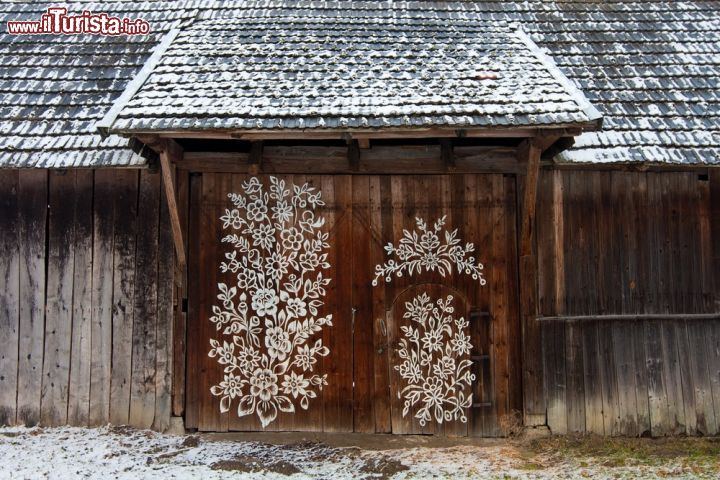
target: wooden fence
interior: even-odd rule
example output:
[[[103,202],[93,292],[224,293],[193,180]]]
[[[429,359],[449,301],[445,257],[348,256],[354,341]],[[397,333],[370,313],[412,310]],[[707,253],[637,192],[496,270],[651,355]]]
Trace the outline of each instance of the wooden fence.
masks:
[[[172,356],[172,243],[165,202],[161,201],[159,175],[137,170],[73,170],[57,173],[42,170],[3,171],[0,177],[0,336],[0,423],[97,425],[110,422],[164,430],[170,419]]]
[[[720,171],[697,172],[547,171],[542,175],[539,187],[537,230],[539,293],[541,348],[540,371],[534,386],[544,397],[537,400],[536,413],[546,410],[548,424],[554,432],[590,432],[608,435],[718,434],[720,430],[720,314],[720,211]]]

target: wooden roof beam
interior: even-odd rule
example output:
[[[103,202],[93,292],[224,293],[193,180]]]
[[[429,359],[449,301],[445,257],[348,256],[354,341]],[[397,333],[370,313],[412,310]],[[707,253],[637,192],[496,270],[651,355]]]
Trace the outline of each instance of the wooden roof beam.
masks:
[[[185,269],[186,261],[186,255],[181,226],[178,208],[176,191],[172,164],[183,158],[183,150],[181,146],[173,140],[160,137],[156,135],[140,135],[136,138],[155,151],[159,154],[162,178],[169,213],[175,251],[179,270]]]

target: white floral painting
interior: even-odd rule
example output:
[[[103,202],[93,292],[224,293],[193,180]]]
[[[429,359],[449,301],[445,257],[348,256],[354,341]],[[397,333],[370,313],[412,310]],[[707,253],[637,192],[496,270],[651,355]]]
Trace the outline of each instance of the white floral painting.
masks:
[[[453,297],[449,295],[433,302],[426,293],[422,293],[409,302],[405,302],[405,312],[402,318],[409,319],[410,325],[401,327],[404,337],[399,341],[398,354],[403,363],[393,366],[408,384],[399,394],[404,400],[402,416],[406,416],[411,408],[420,406],[415,415],[422,427],[433,419],[438,423],[459,420],[464,423],[468,421],[464,411],[472,405],[472,393],[466,395],[465,390],[470,387],[476,376],[471,371],[472,361],[467,358],[472,348],[469,335],[465,332],[469,324],[463,317],[454,318]]]
[[[415,416],[423,427],[432,420],[439,423],[457,420],[467,423],[466,411],[472,404],[471,386],[475,378],[469,356],[473,347],[470,342],[469,323],[463,317],[455,318],[452,303],[453,297],[431,299],[426,293],[422,293],[409,302],[405,302],[403,318],[410,324],[400,327],[404,337],[399,341],[397,353],[402,362],[393,366],[407,385],[398,393],[398,397],[404,400],[402,416],[407,416],[411,408],[416,408]],[[387,254],[396,257],[375,266],[375,277],[372,283],[375,287],[382,280],[389,284],[395,278],[410,277],[436,271],[443,277],[455,271],[459,274],[470,275],[482,285],[486,284],[483,265],[473,255],[475,248],[473,243],[462,244],[457,229],[450,231],[445,229],[446,215],[431,224],[421,218],[416,218],[416,229],[412,231],[403,230],[403,236],[396,246],[390,242],[385,248]]]
[[[321,231],[325,221],[315,210],[324,205],[320,191],[306,183],[302,185],[287,184],[284,180],[271,176],[267,188],[254,176],[242,184],[242,192],[227,194],[234,208],[227,208],[220,219],[227,234],[221,241],[231,246],[220,266],[221,272],[234,274],[234,284],[218,283],[218,305],[213,305],[210,320],[215,326],[220,338],[210,340],[209,356],[224,366],[224,377],[210,389],[212,395],[220,397],[220,412],[227,412],[237,400],[237,416],[256,415],[264,428],[274,421],[280,412],[293,413],[297,405],[305,409],[327,383],[327,375],[316,374],[318,359],[329,354],[321,339],[313,339],[325,326],[332,326],[332,315],[319,315],[330,279],[321,272],[331,267],[327,260],[328,233]]]
[[[411,232],[407,230],[403,230],[403,237],[396,246],[390,243],[384,247],[388,255],[394,255],[398,259],[390,259],[384,264],[375,266],[375,277],[372,284],[377,287],[379,279],[384,279],[387,283],[391,282],[393,277],[411,276],[416,273],[437,271],[443,277],[452,272],[454,266],[458,274],[467,274],[479,281],[481,285],[485,285],[486,281],[483,274],[484,266],[471,255],[474,251],[473,242],[462,245],[457,233],[457,229],[452,231],[444,230],[446,215],[434,222],[431,229],[425,220],[416,217],[417,229]]]

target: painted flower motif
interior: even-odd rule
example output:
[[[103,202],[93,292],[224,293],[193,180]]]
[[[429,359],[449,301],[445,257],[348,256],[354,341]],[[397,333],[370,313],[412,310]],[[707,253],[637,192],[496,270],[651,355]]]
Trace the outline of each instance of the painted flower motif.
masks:
[[[253,221],[258,222],[262,221],[265,217],[267,213],[267,207],[264,202],[260,199],[248,204],[246,208],[247,212],[247,216],[249,220]]]
[[[439,259],[436,253],[432,252],[428,252],[421,258],[420,265],[424,267],[428,271],[435,271],[439,266]]]
[[[292,395],[294,399],[300,396],[305,396],[308,392],[305,390],[310,386],[310,381],[304,378],[304,376],[295,374],[295,372],[291,372],[290,375],[285,375],[284,380],[282,383],[283,391],[287,395]]]
[[[229,193],[228,197],[234,206],[221,217],[224,229],[240,229],[242,234],[232,231],[220,239],[233,247],[220,265],[220,273],[231,272],[237,280],[237,286],[218,283],[220,305],[213,305],[210,320],[225,339],[211,339],[208,355],[224,366],[224,379],[210,389],[211,394],[220,398],[220,412],[228,412],[233,399],[238,398],[237,416],[256,414],[263,428],[274,421],[279,413],[295,413],[294,399],[305,409],[327,383],[326,375],[301,373],[313,368],[319,358],[330,354],[320,339],[309,340],[332,323],[332,315],[316,318],[330,280],[319,270],[329,268],[326,258],[328,233],[322,231],[324,219],[313,211],[323,204],[320,192],[308,184],[299,186],[270,175],[267,189],[255,176],[242,183],[243,193]],[[302,267],[299,259],[304,254]]]
[[[288,272],[288,268],[290,263],[287,257],[276,252],[274,252],[271,256],[266,259],[266,270],[272,279],[279,280],[285,274]]]
[[[422,234],[420,241],[420,245],[424,250],[429,251],[435,250],[440,245],[440,241],[435,233],[430,231],[426,231],[426,232]]]
[[[419,383],[422,379],[422,374],[420,366],[415,362],[407,360],[401,364],[399,370],[400,375],[411,383]]]
[[[276,206],[272,208],[273,213],[272,218],[279,223],[287,223],[293,217],[292,213],[293,209],[285,200],[281,200],[277,202]]]
[[[239,350],[237,357],[238,363],[240,367],[243,371],[252,371],[257,368],[261,359],[260,353],[251,347],[244,347]]]
[[[275,229],[269,225],[261,224],[254,230],[252,235],[255,246],[260,248],[264,250],[271,251],[274,243],[275,243]]]
[[[304,270],[309,271],[315,270],[319,266],[320,262],[317,254],[313,252],[309,252],[311,253],[306,253],[300,254],[299,259],[300,265]]]
[[[233,374],[224,375],[224,380],[217,386],[213,386],[211,390],[214,396],[228,396],[231,400],[241,395],[242,393],[242,381],[241,377],[234,376]]]
[[[221,219],[225,221],[224,222],[225,227],[230,226],[234,229],[241,229],[243,221],[241,217],[240,212],[236,209],[232,210],[226,210],[226,215]]]
[[[269,401],[272,397],[278,393],[277,376],[269,369],[263,369],[259,368],[254,371],[252,376],[250,379],[250,393],[256,397],[263,401]]]
[[[454,337],[451,341],[451,344],[453,351],[460,355],[465,355],[470,354],[472,347],[470,341],[470,337],[462,331],[458,331]]]
[[[427,331],[426,331],[422,339],[423,345],[426,351],[431,352],[442,351],[443,333],[438,329],[432,329]]]
[[[268,349],[268,354],[272,357],[276,358],[280,361],[283,361],[291,350],[292,346],[289,335],[282,327],[274,327],[266,330],[265,344]]]
[[[277,311],[277,306],[279,302],[279,299],[273,289],[259,289],[253,294],[251,308],[256,312],[258,316],[273,316]]]
[[[295,357],[294,365],[299,366],[304,371],[313,371],[313,366],[317,361],[312,354],[311,350],[307,344],[297,348],[297,353]]]
[[[294,318],[304,317],[307,313],[306,306],[306,302],[299,298],[290,298],[287,302],[287,307],[286,307],[289,317]]]
[[[453,420],[468,421],[465,411],[472,403],[472,393],[465,393],[475,379],[471,369],[472,361],[461,356],[469,354],[472,348],[467,333],[462,330],[470,325],[463,318],[453,319],[453,296],[449,296],[432,301],[425,292],[405,304],[406,311],[402,317],[411,321],[411,326],[400,326],[404,336],[400,341],[397,352],[403,363],[394,367],[407,384],[399,393],[404,399],[403,417],[407,415],[412,407],[415,407],[415,417],[422,426],[433,420],[439,423]]]
[[[288,250],[293,251],[299,251],[302,245],[304,238],[301,232],[293,228],[292,229],[286,230],[281,233],[281,238],[283,247]]]
[[[385,263],[375,265],[375,276],[372,282],[373,287],[382,279],[389,284],[393,278],[419,274],[424,271],[431,272],[436,271],[443,277],[453,271],[453,264],[458,274],[469,274],[483,285],[487,284],[482,271],[484,267],[482,263],[475,263],[475,258],[470,255],[474,250],[474,245],[468,242],[463,247],[460,240],[457,236],[457,229],[451,232],[444,230],[444,243],[440,241],[446,215],[434,222],[431,228],[422,218],[416,218],[417,230],[412,232],[405,230],[397,246],[389,242],[384,248],[388,255],[396,255],[397,261],[391,258]]]

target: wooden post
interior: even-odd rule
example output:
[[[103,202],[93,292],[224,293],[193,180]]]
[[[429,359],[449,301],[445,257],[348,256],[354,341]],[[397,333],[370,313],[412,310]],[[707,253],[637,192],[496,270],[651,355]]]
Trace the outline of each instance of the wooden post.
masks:
[[[523,412],[525,426],[546,425],[546,410],[543,385],[541,329],[537,321],[537,291],[538,287],[537,266],[537,257],[533,240],[535,227],[535,211],[540,162],[540,158],[544,149],[555,143],[558,137],[537,137],[523,141],[518,149],[518,161],[526,166],[524,175],[518,176],[519,230],[519,274],[520,314],[522,341]]]
[[[161,172],[170,219],[173,236],[173,242],[175,247],[177,262],[176,268],[180,270],[184,269],[186,262],[186,256],[179,216],[173,173],[172,163],[182,159],[183,155],[183,149],[178,143],[170,139],[166,139],[160,138],[154,135],[137,136],[139,140],[157,152],[160,156]]]
[[[262,141],[252,141],[251,144],[248,160],[249,167],[248,172],[253,175],[256,175],[262,171],[262,162],[263,152],[264,146]]]
[[[456,170],[456,166],[454,152],[452,142],[450,139],[440,139],[441,153],[441,157],[447,171],[452,172]]]
[[[351,171],[355,172],[359,170],[360,159],[360,155],[359,146],[358,140],[350,140],[348,144],[348,151],[347,153],[349,166]]]

